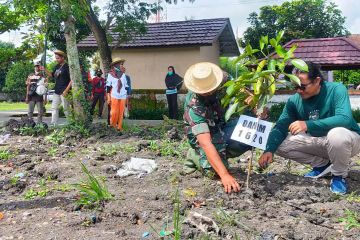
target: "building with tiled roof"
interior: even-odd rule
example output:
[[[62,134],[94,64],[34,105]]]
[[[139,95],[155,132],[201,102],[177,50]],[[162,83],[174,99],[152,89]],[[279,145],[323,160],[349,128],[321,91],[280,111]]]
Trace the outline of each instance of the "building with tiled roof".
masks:
[[[122,43],[117,42],[117,35],[110,31],[110,34],[113,40],[110,44],[113,50],[112,57],[120,57],[126,59],[125,67],[127,68],[127,72],[132,78],[132,84],[134,89],[165,89],[164,79],[167,72],[167,68],[170,64],[175,67],[177,73],[183,77],[187,68],[193,64],[202,61],[212,62],[217,64],[220,56],[235,56],[239,55],[239,49],[230,22],[228,18],[219,18],[217,19],[210,19],[157,23],[147,24],[147,30],[145,34],[136,36],[130,41]],[[97,49],[97,42],[92,34],[77,44],[80,49]]]
[[[360,38],[354,36],[349,38],[343,37],[327,38],[305,39],[299,39],[293,40],[285,44],[284,48],[288,50],[294,45],[297,45],[297,48],[294,53],[295,58],[299,58],[305,61],[311,61],[320,65],[323,70],[331,70],[354,69],[360,69]],[[272,54],[276,55],[275,53]]]

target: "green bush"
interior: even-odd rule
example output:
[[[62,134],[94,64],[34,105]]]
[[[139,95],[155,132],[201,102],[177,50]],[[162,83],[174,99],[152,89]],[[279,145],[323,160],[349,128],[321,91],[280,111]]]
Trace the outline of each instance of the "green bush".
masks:
[[[334,71],[334,77],[335,81],[344,83],[345,84],[354,84],[355,86],[360,84],[360,70],[336,70],[338,71]]]
[[[143,95],[139,98],[133,98],[130,100],[131,102],[130,119],[143,120],[163,120],[163,115],[168,116],[168,110],[164,101],[158,101],[154,98],[153,98],[151,94],[145,94],[147,95]],[[183,104],[179,103],[179,108],[178,119],[181,120],[183,115]]]
[[[4,92],[8,94],[8,95],[11,100],[18,101],[24,99],[26,94],[26,80],[29,74],[33,72],[34,67],[32,63],[26,62],[18,62],[11,66],[6,76],[5,85],[3,89]]]
[[[358,108],[359,109],[352,110],[353,116],[356,122],[359,123],[360,123],[360,109]]]
[[[279,104],[275,104],[271,106],[269,114],[269,121],[274,122],[276,122],[280,116],[282,112],[285,105],[285,103],[277,103]]]

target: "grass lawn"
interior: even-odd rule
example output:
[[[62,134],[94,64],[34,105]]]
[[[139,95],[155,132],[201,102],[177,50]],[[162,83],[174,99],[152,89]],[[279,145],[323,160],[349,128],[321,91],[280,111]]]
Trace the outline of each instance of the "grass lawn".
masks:
[[[28,109],[28,105],[24,102],[16,102],[12,103],[8,102],[0,102],[0,111],[7,111],[26,110]],[[50,109],[51,105],[51,103],[48,103],[46,106],[47,109]]]

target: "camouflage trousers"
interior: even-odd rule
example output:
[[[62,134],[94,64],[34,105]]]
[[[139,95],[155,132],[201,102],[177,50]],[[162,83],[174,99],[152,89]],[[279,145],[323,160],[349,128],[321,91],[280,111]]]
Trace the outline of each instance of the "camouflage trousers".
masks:
[[[239,119],[235,119],[228,122],[222,129],[221,138],[215,134],[215,136],[212,136],[212,142],[217,150],[222,161],[224,165],[228,168],[229,166],[227,159],[237,157],[249,150],[251,150],[251,146],[249,146],[231,139],[231,136],[234,129],[238,120]],[[206,175],[211,174],[213,170],[209,162],[203,149],[198,146],[189,149],[187,154],[184,171],[187,173],[190,173],[198,170]]]

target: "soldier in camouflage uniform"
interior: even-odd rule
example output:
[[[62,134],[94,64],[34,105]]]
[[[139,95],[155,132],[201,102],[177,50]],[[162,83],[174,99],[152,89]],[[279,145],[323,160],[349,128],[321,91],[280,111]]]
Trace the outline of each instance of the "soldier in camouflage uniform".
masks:
[[[186,97],[185,103],[184,120],[186,125],[185,129],[191,148],[188,152],[186,166],[187,172],[199,170],[206,174],[210,173],[214,171],[220,177],[226,192],[239,191],[240,186],[227,170],[228,166],[227,158],[238,156],[250,149],[250,147],[230,139],[233,130],[237,122],[236,119],[225,124],[224,115],[224,111],[221,106],[218,89],[223,81],[224,75],[219,67],[210,63],[198,63],[189,68],[185,75],[184,80],[185,86],[190,90]]]

